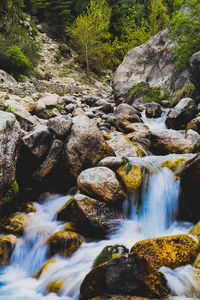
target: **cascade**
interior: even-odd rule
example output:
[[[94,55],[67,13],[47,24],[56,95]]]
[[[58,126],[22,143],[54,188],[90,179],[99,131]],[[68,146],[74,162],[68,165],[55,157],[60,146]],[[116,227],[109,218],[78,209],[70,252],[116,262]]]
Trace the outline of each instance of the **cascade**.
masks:
[[[61,222],[56,221],[56,213],[67,201],[71,197],[56,195],[52,197],[47,197],[44,201],[34,204],[37,210],[36,213],[29,213],[30,222],[25,229],[25,235],[19,239],[12,255],[10,266],[2,268],[0,272],[0,299],[3,300],[55,300],[59,299],[64,300],[77,300],[79,296],[79,288],[82,281],[86,274],[90,271],[93,261],[105,246],[115,244],[123,244],[130,249],[135,242],[151,237],[187,233],[192,224],[186,223],[178,223],[176,220],[178,205],[179,187],[179,181],[173,177],[173,173],[166,168],[161,168],[161,163],[167,159],[183,157],[183,155],[177,155],[173,154],[165,156],[152,156],[141,158],[134,158],[130,161],[137,162],[149,172],[143,177],[142,187],[138,193],[130,195],[125,202],[123,207],[126,219],[121,221],[116,231],[106,239],[96,242],[84,242],[78,251],[73,254],[72,257],[66,259],[56,256],[56,262],[46,270],[38,280],[32,277],[41,267],[47,259],[47,252],[46,239],[52,234],[61,230],[63,226]],[[193,298],[197,296],[195,284],[192,278],[192,267],[186,266],[173,271],[167,268],[161,267],[162,271],[166,276],[170,287],[177,295],[176,299],[184,299],[184,297],[189,297]],[[53,293],[47,294],[46,291],[47,284],[53,281],[64,282],[59,295]],[[164,116],[156,120],[147,121],[143,116],[145,122],[152,128],[165,129],[164,122]],[[192,154],[184,155],[189,158],[193,156]]]

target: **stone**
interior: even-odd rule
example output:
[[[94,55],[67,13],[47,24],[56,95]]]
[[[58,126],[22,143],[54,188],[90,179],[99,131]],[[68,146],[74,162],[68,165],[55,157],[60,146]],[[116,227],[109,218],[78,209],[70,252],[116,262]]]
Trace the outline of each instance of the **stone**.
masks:
[[[195,53],[191,56],[189,63],[189,77],[190,81],[194,84],[197,90],[200,91],[200,59],[200,51],[199,51]]]
[[[195,236],[198,240],[199,244],[200,242],[200,221],[198,222],[192,227],[188,233],[189,234]]]
[[[76,105],[71,103],[67,104],[65,107],[65,111],[68,113],[72,113],[76,107]]]
[[[116,296],[118,295],[112,296],[107,295],[103,296],[98,296],[91,299],[89,300],[157,300],[155,299],[150,298],[135,296],[131,296],[127,295],[121,296]],[[166,299],[162,299],[165,300],[173,300],[173,298],[169,298],[169,297]]]
[[[106,263],[102,264],[95,268],[87,274],[82,283],[80,289],[80,299],[84,300],[103,295],[107,294],[110,295],[120,295],[139,296],[153,298],[162,298],[168,294],[169,292],[166,279],[163,273],[151,267],[151,266],[144,256],[137,253],[131,253],[127,255],[122,255]]]
[[[141,113],[135,108],[127,104],[123,103],[116,108],[116,109],[114,113],[115,118],[114,121],[115,126],[121,131],[123,132],[124,128],[130,124],[131,123],[142,122],[140,118],[141,117]]]
[[[67,167],[69,167],[70,173],[76,178],[81,172],[83,170],[90,167],[94,167],[100,160],[107,156],[114,156],[114,151],[108,145],[105,141],[100,131],[93,120],[91,120],[83,114],[80,115],[73,118],[73,123],[71,128],[71,132],[68,139],[65,144],[65,154]]]
[[[70,231],[67,231],[63,232],[57,232],[50,236],[48,240],[47,239],[47,243],[49,250],[49,254],[50,256],[54,256],[55,254],[59,254],[60,256],[67,257],[71,257],[73,253],[77,251],[81,245],[83,241],[83,238],[77,233]]]
[[[17,121],[15,116],[11,113],[0,111],[0,208],[4,204],[2,197],[7,193],[10,186],[15,179],[16,168],[17,156],[17,150],[20,139],[21,129],[19,124]]]
[[[60,95],[47,93],[39,99],[38,102],[39,105],[47,107],[58,106],[56,105],[62,104],[62,98],[59,96]]]
[[[60,209],[57,213],[57,219],[62,221],[71,222],[75,225],[79,233],[87,237],[100,238],[104,237],[114,229],[118,223],[117,219],[123,219],[123,214],[114,208],[107,204],[91,198],[81,194],[76,194],[72,199],[67,202],[65,206]]]
[[[51,258],[48,260],[43,265],[40,269],[40,270],[36,272],[33,276],[34,278],[39,279],[37,278],[41,278],[43,277],[45,273],[47,273],[52,266],[53,265],[55,264],[57,260],[56,257],[52,257],[54,258]]]
[[[72,123],[72,119],[68,116],[59,116],[52,118],[48,121],[47,125],[50,131],[51,131],[57,135],[58,137],[62,137],[65,136],[69,133]]]
[[[200,117],[197,117],[193,119],[187,124],[186,128],[186,132],[187,131],[191,129],[195,131],[200,134]]]
[[[141,168],[138,164],[134,163],[127,163],[123,165],[118,169],[117,168],[117,173],[120,177],[124,184],[128,193],[132,193],[136,192],[139,188],[141,184],[142,180],[142,173]]]
[[[22,139],[22,140],[24,144],[32,153],[34,155],[39,158],[46,154],[48,150],[52,140],[50,132],[47,126],[43,125],[37,125],[32,132],[26,134]]]
[[[195,239],[189,236],[190,235],[181,234],[179,235],[152,238],[145,240],[140,241],[133,245],[130,251],[139,255],[144,256],[145,258],[153,269],[159,269],[162,265],[169,268],[174,269],[178,267],[193,263],[199,251],[199,244],[195,240]]]
[[[24,229],[29,219],[29,218],[22,214],[16,214],[12,215],[3,219],[1,223],[1,230],[2,230],[7,233],[21,235],[23,235],[24,231]]]
[[[2,267],[6,265],[9,265],[12,253],[14,249],[15,245],[17,239],[13,236],[1,236],[0,239],[0,267]]]
[[[113,156],[108,156],[110,157],[107,157],[101,160],[98,164],[98,166],[108,167],[109,168],[114,169],[114,170],[118,168],[124,163],[124,159],[118,156],[117,157]]]
[[[93,168],[87,169],[81,172],[77,179],[77,183],[78,187],[81,192],[101,201],[103,201],[109,203],[122,203],[126,196],[122,189],[121,185],[118,180],[115,173],[113,171],[106,167],[97,167]]]
[[[167,167],[169,170],[174,171],[181,165],[188,160],[186,159],[188,158],[183,157],[182,158],[174,159],[166,160],[162,162],[161,167]]]
[[[194,148],[194,152],[198,152],[200,147],[200,135],[198,134],[199,133],[191,129],[187,130],[187,131],[185,135],[185,138],[191,142],[193,144]]]
[[[175,66],[176,59],[171,50],[171,44],[175,43],[168,39],[168,35],[169,31],[167,29],[160,32],[142,45],[134,48],[129,51],[125,57],[123,61],[119,66],[114,74],[112,83],[115,100],[117,104],[128,101],[130,93],[133,87],[142,82],[147,82],[151,87],[160,88],[164,90],[167,88],[174,91],[176,86],[176,83],[180,76]],[[179,81],[179,88],[184,85],[187,79],[183,80],[182,78],[181,85]]]
[[[3,70],[0,70],[0,84],[5,84],[9,86],[11,86],[17,84],[17,82],[14,77]]]
[[[162,130],[152,130],[148,131],[138,132],[131,133],[128,135],[129,139],[135,142],[140,143],[149,149],[153,154],[158,155],[164,155],[172,153],[182,154],[187,153],[192,153],[194,150],[194,145],[188,140],[178,135],[174,135],[166,131]]]
[[[161,106],[157,103],[153,102],[146,104],[146,107],[145,114],[147,118],[157,118],[161,116],[162,112]]]
[[[146,125],[142,123],[133,123],[129,124],[127,127],[126,125],[125,132],[129,133],[132,132],[140,131],[138,132],[143,131],[148,131],[149,129],[150,128]]]
[[[196,111],[196,104],[194,100],[190,98],[182,98],[184,99],[180,100],[178,104],[167,113],[166,118],[166,124],[168,128],[177,129],[175,130],[185,129],[185,128],[189,121],[190,121],[195,117]]]

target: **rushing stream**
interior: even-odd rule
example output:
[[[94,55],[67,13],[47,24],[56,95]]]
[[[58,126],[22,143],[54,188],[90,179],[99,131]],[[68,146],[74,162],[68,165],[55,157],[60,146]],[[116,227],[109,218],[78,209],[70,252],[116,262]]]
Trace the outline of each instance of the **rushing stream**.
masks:
[[[33,276],[41,267],[47,259],[47,247],[45,243],[48,237],[55,232],[62,230],[63,223],[56,221],[56,213],[68,200],[70,196],[61,196],[57,195],[49,197],[33,204],[37,209],[36,213],[31,213],[26,216],[28,225],[26,226],[24,236],[19,239],[12,255],[11,265],[1,269],[0,274],[0,300],[41,300],[72,299],[77,300],[79,296],[79,288],[84,276],[88,273],[95,258],[106,245],[123,244],[130,249],[133,244],[137,241],[151,237],[187,233],[192,224],[184,223],[178,223],[176,220],[178,206],[179,182],[167,168],[161,168],[161,164],[164,160],[176,157],[184,157],[181,155],[173,155],[163,156],[152,156],[141,158],[133,158],[133,161],[140,164],[150,171],[151,176],[144,176],[141,189],[139,190],[140,195],[130,195],[124,204],[124,212],[127,218],[120,223],[119,227],[114,234],[101,241],[97,242],[83,243],[78,251],[74,253],[72,257],[65,259],[57,256],[55,263],[50,265],[42,274],[39,279],[34,279]],[[167,268],[162,267],[162,271],[165,273],[172,291],[177,294],[177,299],[193,298],[198,297],[192,275],[192,266],[186,266],[173,271]],[[55,293],[46,294],[46,288],[51,281],[64,282],[63,286],[58,297]],[[152,121],[145,120],[151,128],[167,129],[163,125],[164,115],[160,118]],[[140,207],[138,207],[138,197],[140,200]],[[194,155],[183,155],[189,158]]]

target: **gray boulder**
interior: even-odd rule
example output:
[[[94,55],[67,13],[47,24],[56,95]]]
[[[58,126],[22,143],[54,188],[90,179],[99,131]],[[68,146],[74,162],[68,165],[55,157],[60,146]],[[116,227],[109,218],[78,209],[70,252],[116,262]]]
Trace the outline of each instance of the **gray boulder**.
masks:
[[[191,81],[195,86],[198,91],[200,91],[200,51],[199,51],[195,53],[191,56],[189,63],[189,77]]]
[[[52,118],[50,119],[47,124],[48,128],[53,132],[59,137],[66,136],[70,130],[72,123],[72,119],[68,116],[58,116],[54,118]]]

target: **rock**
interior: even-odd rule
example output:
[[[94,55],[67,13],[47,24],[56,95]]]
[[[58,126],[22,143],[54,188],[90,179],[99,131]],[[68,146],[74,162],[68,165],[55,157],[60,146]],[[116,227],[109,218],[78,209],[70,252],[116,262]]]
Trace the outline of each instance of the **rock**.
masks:
[[[107,294],[114,295],[128,295],[130,296],[135,295],[145,297],[149,297],[161,298],[167,295],[169,291],[167,286],[167,282],[164,275],[159,270],[153,269],[145,257],[140,255],[136,253],[131,253],[127,255],[122,255],[106,263],[100,265],[88,273],[84,279],[81,285],[80,290],[80,299],[89,299],[94,297],[103,295]]]
[[[198,222],[192,227],[188,233],[189,234],[194,236],[197,237],[199,244],[200,242],[200,221]]]
[[[13,235],[13,237],[9,236],[1,236],[0,239],[0,267],[7,265],[10,263],[10,260],[12,252],[13,252],[16,241],[16,239]]]
[[[193,263],[199,251],[199,244],[193,238],[189,236],[184,234],[169,236],[164,237],[154,238],[143,240],[137,243],[131,248],[131,252],[137,253],[138,254],[144,256],[147,261],[148,261],[152,268],[158,269],[163,266],[173,269],[182,266]]]
[[[193,119],[187,124],[186,129],[187,132],[190,128],[191,129],[195,131],[200,134],[200,117],[198,117]]]
[[[186,132],[185,137],[185,138],[191,142],[193,144],[194,148],[194,152],[198,152],[200,147],[200,135],[195,131],[191,129],[190,129]]]
[[[58,211],[57,215],[57,219],[63,221],[72,222],[76,227],[79,233],[90,237],[101,238],[108,234],[118,223],[115,219],[122,219],[123,215],[118,211],[107,204],[88,197],[84,195],[78,194],[71,199],[67,202],[65,206]]]
[[[4,203],[2,197],[7,193],[10,187],[13,183],[15,179],[16,166],[17,156],[17,149],[20,138],[21,129],[14,115],[6,112],[0,111],[0,208]]]
[[[117,171],[117,173],[120,177],[125,185],[127,192],[132,193],[136,192],[140,186],[142,181],[142,173],[141,169],[139,165],[135,163],[128,163],[126,164],[121,166]]]
[[[147,155],[147,153],[145,149],[140,145],[130,141],[129,138],[121,134],[117,134],[116,138],[115,136],[110,142],[109,140],[109,146],[113,149],[116,156],[125,157],[142,157]]]
[[[142,123],[133,123],[129,124],[127,127],[126,125],[125,132],[131,133],[129,132],[135,132],[140,131],[138,132],[143,131],[148,131],[149,129],[150,128],[146,125]]]
[[[167,113],[166,120],[166,124],[168,128],[172,128],[177,130],[182,129],[184,129],[189,121],[190,121],[194,118],[196,111],[196,105],[194,100],[190,98],[183,98],[178,104]]]
[[[142,122],[140,118],[141,117],[141,113],[136,109],[127,104],[123,103],[116,108],[116,109],[114,113],[115,118],[114,121],[116,127],[121,131],[123,131],[125,127],[129,125],[130,123],[141,122]]]
[[[45,273],[48,272],[52,265],[54,265],[57,259],[54,257],[50,259],[46,262],[44,264],[40,269],[40,270],[36,272],[33,276],[34,278],[39,279],[37,278],[42,278]]]
[[[39,158],[46,154],[48,150],[51,143],[51,135],[49,130],[47,126],[43,125],[39,125],[35,127],[33,131],[25,135],[22,139],[24,144],[32,153],[34,155]]]
[[[45,288],[46,293],[53,293],[58,294],[60,293],[63,286],[64,285],[64,281],[62,280],[53,280],[55,281],[51,281],[47,284],[46,289]]]
[[[13,76],[7,73],[3,70],[0,70],[0,84],[5,84],[9,86],[11,86],[17,84],[17,82]]]
[[[161,106],[157,103],[153,102],[146,104],[146,109],[145,113],[147,118],[157,118],[161,116],[162,112]]]
[[[63,142],[57,139],[55,140],[54,140],[50,148],[50,150],[44,161],[42,163],[39,168],[35,170],[33,174],[33,178],[41,182],[42,182],[47,175],[49,175],[56,166],[58,163],[61,157],[63,148]],[[56,181],[56,178],[55,179]]]
[[[186,159],[188,158],[183,157],[182,158],[174,159],[167,160],[162,162],[161,167],[166,167],[172,171],[174,171],[181,165],[188,160]]]
[[[197,90],[200,91],[200,59],[200,51],[199,51],[195,53],[191,56],[189,63],[189,77],[190,81],[194,84]]]
[[[128,137],[135,142],[136,142],[140,143],[148,148],[153,154],[158,155],[163,155],[173,153],[181,154],[186,153],[192,153],[194,150],[194,145],[188,140],[177,135],[174,135],[166,131],[162,130],[150,130],[152,131],[148,131],[129,133]]]
[[[66,161],[72,175],[76,178],[81,172],[81,171],[87,168],[95,166],[102,159],[107,156],[113,156],[114,152],[107,144],[103,138],[99,129],[95,124],[93,120],[91,120],[86,116],[82,114],[73,118],[73,122],[70,135],[65,145],[65,151]]]
[[[171,48],[170,42],[168,38],[168,29],[160,32],[142,45],[134,48],[129,51],[123,61],[118,68],[115,73],[113,77],[113,89],[115,100],[117,104],[127,101],[130,93],[133,87],[142,82],[148,82],[151,87],[157,87],[163,90],[167,88],[173,90],[175,90],[177,79],[178,81],[179,76],[178,72],[175,66],[176,59],[172,53]],[[187,79],[181,81],[181,85],[184,86]],[[179,88],[181,87],[179,83]]]
[[[104,247],[102,251],[100,253],[95,259],[92,266],[92,269],[96,268],[96,267],[117,257],[124,254],[128,254],[129,252],[129,251],[124,245],[120,245],[116,244],[117,245],[111,245]]]
[[[62,104],[62,99],[56,94],[51,94],[47,93],[46,95],[42,97],[38,100],[38,104],[41,106],[48,107],[56,106],[60,104]]]
[[[106,167],[97,167],[93,168],[87,169],[81,172],[77,179],[77,184],[80,191],[96,199],[109,203],[122,203],[126,196],[123,191],[121,186],[117,178],[115,173],[113,171]]]
[[[110,156],[108,157],[107,157],[101,160],[98,164],[98,166],[108,167],[109,168],[114,169],[114,170],[118,168],[124,163],[124,159],[120,157]]]
[[[185,165],[183,170],[181,170],[181,175],[180,173],[181,179],[180,184],[181,190],[180,188],[179,210],[179,218],[182,220],[194,222],[198,222],[199,220],[199,209],[200,195],[199,191],[200,175],[200,155],[199,153],[192,159],[187,161]]]
[[[171,106],[171,102],[168,100],[161,100],[160,103],[161,106],[165,108],[170,108]]]
[[[48,240],[47,239],[47,244],[49,248],[49,254],[50,256],[54,256],[55,254],[59,254],[59,255],[64,257],[68,257],[72,256],[73,253],[78,250],[83,241],[82,237],[77,233],[70,231],[67,231],[63,232],[57,232],[50,236]]]
[[[31,212],[35,213],[37,211],[34,205],[32,204],[34,203],[27,202],[25,203],[20,204],[17,208],[18,208],[18,211],[23,212],[27,214],[31,213]]]
[[[68,113],[72,113],[76,107],[76,105],[71,103],[65,106],[65,111]]]
[[[21,214],[15,214],[6,218],[5,217],[1,223],[1,230],[2,230],[7,233],[21,235],[23,235],[24,231],[24,229],[28,221],[28,216],[26,217],[25,215]]]
[[[72,119],[68,116],[58,116],[54,118],[52,118],[48,121],[47,125],[50,130],[51,131],[55,133],[58,137],[62,137],[67,135],[69,133],[72,123]]]
[[[123,295],[125,296],[111,296],[107,295],[105,296],[98,296],[91,299],[89,300],[155,300],[155,299],[143,297],[135,296]],[[173,300],[172,298],[168,298],[166,299],[162,299],[165,300]]]

